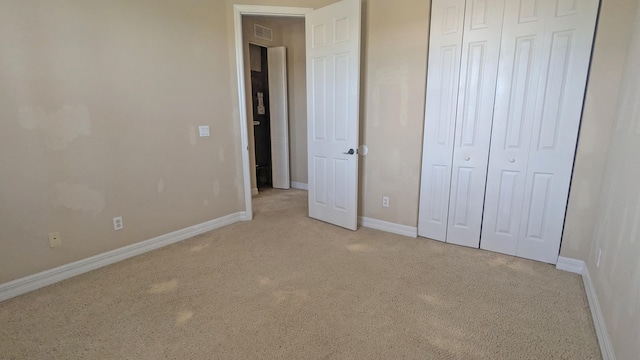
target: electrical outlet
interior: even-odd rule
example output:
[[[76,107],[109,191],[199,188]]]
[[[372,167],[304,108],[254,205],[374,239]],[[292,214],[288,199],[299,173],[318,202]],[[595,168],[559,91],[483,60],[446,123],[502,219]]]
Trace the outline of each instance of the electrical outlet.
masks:
[[[113,218],[113,226],[115,231],[123,229],[123,221],[122,216],[118,216]]]
[[[54,248],[59,246],[62,245],[62,240],[59,232],[48,233],[49,243],[51,248]]]
[[[601,248],[599,248],[598,250],[598,254],[596,266],[598,269],[600,265],[601,256],[602,252],[601,253]]]
[[[383,196],[382,201],[382,206],[385,207],[389,207],[389,203],[390,201],[388,196]]]

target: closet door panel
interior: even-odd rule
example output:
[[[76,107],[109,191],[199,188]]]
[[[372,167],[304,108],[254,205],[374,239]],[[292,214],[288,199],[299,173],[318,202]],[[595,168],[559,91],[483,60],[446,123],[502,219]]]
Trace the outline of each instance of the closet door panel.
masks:
[[[541,72],[538,85],[537,98],[538,102],[534,119],[526,181],[519,242],[516,255],[536,260],[555,264],[557,260],[564,222],[577,139],[598,7],[598,0],[557,0],[551,2],[547,24],[545,28]]]
[[[481,248],[556,264],[560,244],[586,80],[598,4],[596,0],[521,0],[506,3],[495,113],[493,127],[481,244]]]
[[[512,255],[516,255],[520,226],[525,186],[525,182],[536,102],[538,79],[540,75],[545,23],[541,9],[548,8],[544,0],[506,1],[501,49],[489,163],[487,178],[486,194],[481,242],[481,248]]]
[[[467,0],[463,42],[454,144],[449,214],[453,216],[453,221],[448,221],[447,242],[472,247],[479,246],[491,131],[502,27],[504,0]]]
[[[465,0],[434,0],[432,4],[432,18],[429,51],[429,57],[426,99],[425,120],[419,218],[418,231],[419,235],[445,242],[449,210],[449,199],[456,113],[464,20]]]

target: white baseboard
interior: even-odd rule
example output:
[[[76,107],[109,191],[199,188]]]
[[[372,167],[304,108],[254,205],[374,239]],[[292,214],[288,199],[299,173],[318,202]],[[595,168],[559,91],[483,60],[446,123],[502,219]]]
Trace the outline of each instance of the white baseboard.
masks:
[[[308,185],[307,183],[293,182],[292,180],[291,185],[291,187],[295,189],[306,190],[308,190]]]
[[[565,271],[582,275],[585,267],[584,261],[565,257],[559,256],[555,267],[559,270]]]
[[[596,292],[588,271],[588,269],[585,265],[582,275],[583,281],[589,304],[592,315],[595,328],[603,359],[604,360],[614,360],[616,359],[611,341],[604,319]]]
[[[251,191],[252,196],[258,195],[259,193],[259,192],[258,188],[252,188]]]
[[[584,261],[563,257],[559,257],[556,266],[557,269],[580,274],[582,275],[583,282],[596,332],[603,360],[614,360],[616,359],[613,348],[604,319],[597,295],[587,267]]]
[[[417,227],[413,227],[394,223],[384,221],[371,218],[363,217],[358,217],[358,221],[361,226],[374,229],[405,236],[415,238],[417,237]]]
[[[26,293],[114,263],[172,244],[192,237],[213,230],[241,221],[245,216],[245,212],[239,212],[216,219],[182,229],[150,239],[100,254],[38,273],[8,282],[0,285],[0,301],[15,297]]]

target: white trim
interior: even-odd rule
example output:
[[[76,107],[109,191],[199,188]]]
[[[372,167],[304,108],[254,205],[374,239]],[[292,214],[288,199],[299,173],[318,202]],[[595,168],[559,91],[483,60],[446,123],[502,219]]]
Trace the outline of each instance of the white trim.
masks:
[[[565,271],[578,274],[582,274],[584,269],[585,265],[584,261],[565,257],[559,256],[557,260],[556,267],[559,270]]]
[[[257,188],[252,188],[251,191],[251,195],[254,196],[259,194],[259,189]]]
[[[234,13],[237,11],[242,15],[275,16],[290,17],[303,17],[309,12],[313,11],[313,8],[295,7],[264,6],[260,5],[248,5],[234,4]]]
[[[244,55],[242,31],[242,15],[284,16],[301,17],[314,9],[309,8],[264,6],[254,5],[245,5],[233,4],[234,27],[236,56],[236,70],[238,85],[238,96],[239,112],[241,145],[244,193],[245,201],[245,215],[244,220],[251,220],[253,215],[252,206],[252,197],[251,178],[249,154],[248,127],[247,122],[245,90],[244,61]]]
[[[295,189],[306,190],[308,190],[308,185],[307,183],[303,183],[297,182],[292,181],[291,183],[291,187]]]
[[[413,227],[389,222],[371,218],[363,217],[358,217],[358,222],[361,226],[369,228],[374,229],[405,236],[415,238],[417,237],[417,227]]]
[[[558,257],[558,261],[555,267],[559,270],[580,274],[582,278],[591,313],[603,360],[616,360],[611,341],[608,333],[595,288],[593,284],[587,267],[584,261],[565,257]]]
[[[243,211],[192,226],[130,245],[93,256],[48,270],[11,281],[0,285],[0,301],[15,297],[26,293],[111,264],[145,253],[228,225],[244,220],[247,216]]]
[[[249,155],[248,130],[246,110],[245,87],[244,83],[243,50],[242,27],[242,14],[238,5],[234,5],[234,16],[235,38],[237,63],[238,97],[239,106],[240,110],[239,114],[240,120],[241,146],[244,182],[245,211],[249,220],[251,220],[253,212],[252,207],[251,183],[250,178],[251,177]]]
[[[616,358],[614,352],[613,347],[604,319],[599,302],[596,291],[589,274],[587,266],[584,266],[582,274],[583,281],[596,332],[603,360],[615,360]]]

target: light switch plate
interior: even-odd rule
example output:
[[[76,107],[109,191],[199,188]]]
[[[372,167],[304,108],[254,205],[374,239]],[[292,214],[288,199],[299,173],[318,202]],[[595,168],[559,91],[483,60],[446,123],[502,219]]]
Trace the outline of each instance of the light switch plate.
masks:
[[[206,137],[210,136],[210,131],[209,126],[199,126],[199,136],[202,137]]]

